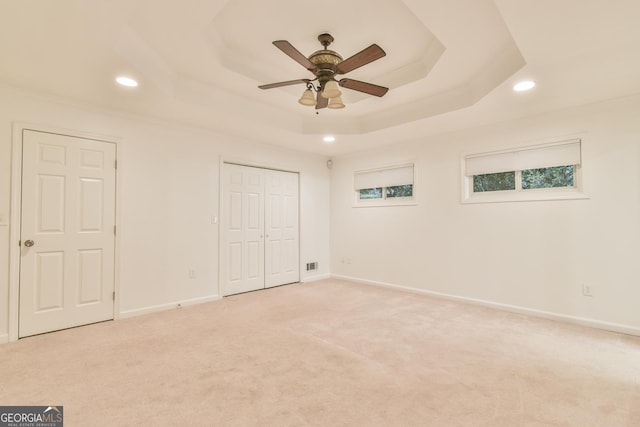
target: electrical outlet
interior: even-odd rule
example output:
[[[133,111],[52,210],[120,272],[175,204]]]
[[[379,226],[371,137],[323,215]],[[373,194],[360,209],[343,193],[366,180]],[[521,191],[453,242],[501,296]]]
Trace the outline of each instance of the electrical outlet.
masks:
[[[594,292],[593,286],[587,284],[583,284],[582,290],[583,294],[583,296],[587,296],[592,297],[594,294],[593,290]]]
[[[189,269],[189,278],[192,279],[196,278],[196,273],[195,269]]]

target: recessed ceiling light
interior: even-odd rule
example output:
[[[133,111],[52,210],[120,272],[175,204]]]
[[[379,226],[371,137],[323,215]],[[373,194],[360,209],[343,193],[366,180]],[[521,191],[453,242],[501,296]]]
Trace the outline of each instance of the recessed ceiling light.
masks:
[[[334,136],[328,135],[322,138],[325,143],[331,143],[335,142],[336,138]]]
[[[526,80],[517,83],[513,86],[513,90],[518,92],[522,91],[526,91],[531,89],[535,87],[536,83],[534,81],[530,80]]]
[[[138,82],[132,78],[124,76],[120,76],[116,78],[116,82],[121,85],[123,86],[130,87],[136,87],[138,86]]]

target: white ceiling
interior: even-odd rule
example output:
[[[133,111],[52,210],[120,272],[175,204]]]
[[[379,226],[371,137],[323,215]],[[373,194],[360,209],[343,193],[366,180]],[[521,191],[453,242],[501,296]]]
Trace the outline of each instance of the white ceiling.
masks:
[[[54,95],[75,101],[239,135],[252,140],[330,156],[474,126],[640,93],[640,1],[632,0],[325,0],[321,2],[297,0],[0,0],[0,83]],[[310,73],[271,44],[273,40],[286,39],[306,56],[321,48],[316,35],[327,31],[336,38],[330,47],[346,58],[375,42],[387,52],[387,56],[345,75],[391,88],[381,99],[342,89],[346,109],[316,111],[296,103],[305,86],[290,86],[263,91],[256,87],[261,84],[312,77]],[[532,92],[514,93],[510,87],[523,78],[534,79],[538,85]],[[116,75],[128,74],[141,82],[135,90],[114,85]],[[334,134],[338,140],[332,145],[321,142],[324,134]]]

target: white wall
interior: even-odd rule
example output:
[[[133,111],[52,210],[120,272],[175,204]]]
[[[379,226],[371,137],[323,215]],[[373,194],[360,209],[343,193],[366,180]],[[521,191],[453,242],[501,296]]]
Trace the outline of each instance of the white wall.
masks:
[[[401,286],[424,292],[431,292],[589,323],[593,325],[640,334],[640,279],[636,265],[640,248],[640,117],[639,96],[436,137],[420,138],[388,148],[334,158],[330,181],[325,158],[251,143],[233,137],[53,101],[0,88],[0,343],[8,338],[8,266],[12,122],[16,121],[117,137],[119,163],[119,316],[133,315],[186,302],[218,297],[218,228],[210,223],[210,215],[218,213],[220,159],[301,172],[301,263],[318,261],[320,269],[314,276],[337,275],[373,283]],[[589,200],[476,204],[460,204],[460,154],[562,139],[569,134],[582,136],[584,172]],[[415,161],[417,206],[374,208],[353,208],[352,171],[408,161]],[[582,297],[582,283],[594,286],[594,297]],[[189,268],[197,269],[197,279],[188,279]],[[314,278],[301,271],[303,281]],[[350,257],[351,265],[340,262]]]
[[[133,315],[164,308],[174,307],[178,304],[218,298],[218,225],[211,224],[211,215],[218,216],[220,160],[231,160],[253,165],[300,172],[301,263],[318,261],[319,269],[312,276],[327,276],[329,272],[329,171],[326,167],[326,158],[243,141],[231,136],[202,131],[45,99],[2,87],[0,94],[0,334],[0,342],[7,340],[9,303],[8,262],[10,227],[18,224],[9,224],[12,132],[12,122],[23,122],[118,138],[118,228],[119,262],[117,270],[118,282],[118,316]],[[302,281],[314,278],[301,268]],[[195,269],[198,277],[189,280],[189,269]]]
[[[406,287],[425,293],[437,293],[525,312],[560,318],[610,329],[640,334],[640,275],[638,265],[640,246],[640,98],[636,96],[561,112],[444,135],[422,138],[388,148],[334,158],[331,189],[331,261],[333,274],[375,284]],[[461,154],[560,140],[569,136],[581,136],[583,144],[583,171],[589,199],[577,200],[471,204],[461,204]],[[415,188],[418,202],[416,206],[366,208],[354,208],[353,171],[408,161],[415,161],[417,177]],[[582,296],[582,283],[593,286],[594,297]]]

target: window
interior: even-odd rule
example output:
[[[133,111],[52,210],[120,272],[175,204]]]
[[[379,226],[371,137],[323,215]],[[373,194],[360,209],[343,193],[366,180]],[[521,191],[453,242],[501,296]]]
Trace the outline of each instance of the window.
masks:
[[[386,187],[386,197],[389,198],[413,197],[413,184],[404,184],[406,185],[401,185]]]
[[[376,206],[405,204],[413,200],[414,168],[413,164],[404,165],[372,170],[355,172],[354,179],[356,197],[356,206]]]
[[[359,198],[364,200],[365,199],[381,199],[383,194],[382,189],[381,187],[375,187],[377,188],[373,188],[361,189],[359,191]]]
[[[562,166],[558,166],[544,168],[528,169],[521,172],[521,181],[523,190],[529,189],[567,187],[575,187],[575,182],[574,178],[575,172],[575,165],[566,165]]]
[[[581,169],[581,141],[577,139],[549,144],[521,148],[513,150],[468,155],[463,158],[463,202],[480,202],[580,198],[584,198],[581,187],[580,173]]]
[[[473,192],[501,191],[508,190],[515,190],[515,170],[510,172],[503,172],[486,174],[473,175]]]

